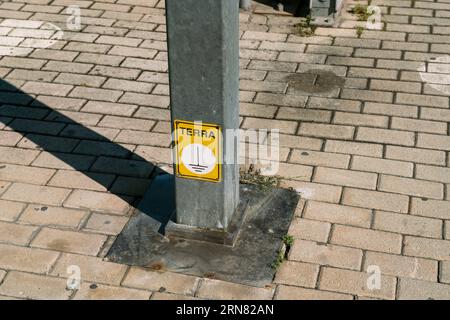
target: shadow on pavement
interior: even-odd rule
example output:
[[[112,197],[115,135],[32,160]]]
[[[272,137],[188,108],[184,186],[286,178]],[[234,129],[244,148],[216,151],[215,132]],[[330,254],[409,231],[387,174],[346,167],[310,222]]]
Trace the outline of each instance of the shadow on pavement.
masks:
[[[48,106],[4,80],[0,80],[0,122],[7,126],[6,130],[10,129],[23,135],[30,142],[36,145],[35,149],[46,151],[69,166],[100,184],[109,192],[119,197],[131,205],[136,207],[139,198],[143,196],[155,176],[167,173],[145,159],[99,133],[73,120]],[[136,184],[138,179],[141,186],[137,191]],[[151,216],[152,212],[143,212]],[[159,217],[154,217],[157,221]]]

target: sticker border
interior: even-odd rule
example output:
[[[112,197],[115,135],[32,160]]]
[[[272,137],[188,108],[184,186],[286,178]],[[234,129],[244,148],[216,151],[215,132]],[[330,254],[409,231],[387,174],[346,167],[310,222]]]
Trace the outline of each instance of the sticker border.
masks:
[[[178,120],[174,120],[175,138],[174,145],[175,143],[175,156],[176,176],[181,178],[197,180],[218,183],[222,181],[222,164],[216,164],[218,167],[218,177],[217,179],[198,177],[198,176],[182,174],[179,171],[179,161],[178,157],[179,153],[178,140],[178,126],[181,124],[195,125],[195,121]],[[216,124],[206,123],[202,122],[202,127],[211,127],[217,129],[219,133],[218,142],[218,159],[222,161],[222,141],[221,137],[222,133],[221,126]]]

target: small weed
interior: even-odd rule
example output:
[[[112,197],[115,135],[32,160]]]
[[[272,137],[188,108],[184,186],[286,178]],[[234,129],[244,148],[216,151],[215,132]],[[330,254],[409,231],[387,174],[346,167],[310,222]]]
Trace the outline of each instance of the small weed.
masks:
[[[359,26],[357,27],[356,28],[356,33],[359,39],[362,35],[364,30],[364,28],[360,26]]]
[[[305,21],[303,21],[293,26],[296,28],[296,29],[299,35],[303,37],[308,37],[313,35],[317,27],[313,25],[311,25],[312,20],[313,20],[309,14],[305,19]]]
[[[294,237],[290,235],[286,235],[282,237],[283,245],[283,246],[279,252],[277,257],[271,266],[275,270],[279,268],[279,267],[287,258],[289,251],[292,246],[294,242]]]
[[[367,21],[369,17],[370,17],[372,13],[369,13],[367,9],[368,9],[368,6],[363,5],[359,4],[356,4],[354,7],[349,10],[349,12],[355,15],[356,15],[358,21]]]
[[[271,268],[275,270],[277,270],[284,261],[285,259],[285,255],[284,250],[280,250],[277,257],[273,263],[272,262]]]
[[[294,237],[291,235],[286,235],[282,237],[283,242],[286,246],[288,248],[292,247],[292,246],[294,242]]]
[[[256,185],[259,189],[265,191],[277,186],[279,182],[279,176],[267,176],[261,175],[260,170],[255,170],[253,165],[251,165],[247,171],[240,171],[240,182],[246,184]]]

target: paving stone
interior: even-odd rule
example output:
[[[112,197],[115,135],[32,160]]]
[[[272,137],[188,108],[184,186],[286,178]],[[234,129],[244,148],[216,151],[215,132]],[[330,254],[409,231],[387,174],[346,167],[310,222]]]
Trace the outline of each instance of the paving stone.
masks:
[[[375,229],[393,232],[402,234],[406,234],[432,238],[442,238],[442,221],[437,219],[433,219],[415,216],[380,211],[376,211],[373,227]]]
[[[162,147],[169,147],[171,142],[171,138],[170,134],[152,133],[140,131],[128,130],[122,130],[115,140],[116,141],[121,143],[125,143],[141,145],[146,145]]]
[[[359,156],[354,156],[352,160],[351,169],[373,172],[389,174],[410,177],[412,177],[413,173],[413,163],[400,161],[391,160],[374,158],[365,157]]]
[[[411,203],[411,214],[421,216],[437,218],[444,219],[450,219],[450,203],[446,201],[441,201],[424,198],[412,198]]]
[[[437,199],[443,199],[444,193],[444,187],[442,184],[428,181],[415,179],[392,176],[385,175],[381,175],[380,180],[378,186],[378,190],[409,195],[421,197],[425,197]]]
[[[448,98],[444,97],[425,95],[414,94],[404,93],[398,93],[396,96],[396,103],[405,104],[425,106],[441,108],[448,108]],[[417,68],[413,70],[417,72]]]
[[[59,207],[51,207],[39,205],[28,205],[20,217],[20,221],[27,224],[49,226],[55,226],[70,227],[75,228],[79,226],[84,217],[87,215],[87,211],[79,210],[68,209]]]
[[[381,284],[380,289],[370,289],[368,285],[370,274],[368,273],[347,270],[325,267],[322,269],[322,276],[319,285],[319,289],[355,294],[361,296],[385,299],[395,299],[396,283],[396,277],[386,276],[381,277]]]
[[[445,284],[440,284],[435,282],[431,282],[412,279],[404,278],[399,279],[398,299],[403,300],[448,300],[450,296],[450,286]]]
[[[370,228],[372,218],[372,214],[371,210],[367,209],[352,207],[329,203],[314,201],[308,201],[306,205],[304,216],[305,218],[341,224]]]
[[[411,161],[417,163],[423,163],[439,165],[445,165],[446,159],[445,152],[441,151],[434,150],[430,150],[415,148],[408,148],[388,145],[386,148],[386,157],[392,159],[402,160],[407,161]]]
[[[116,174],[144,178],[148,177],[155,167],[151,164],[143,161],[139,161],[120,159],[103,157],[99,157],[96,162],[92,165],[91,170],[98,172]]]
[[[118,98],[122,95],[122,91],[113,90],[101,89],[85,87],[77,87],[70,92],[70,97],[80,98],[91,99],[99,100],[109,102],[116,102]],[[121,115],[125,112],[127,113],[124,115],[131,115],[131,112],[127,110],[123,110],[127,108],[122,105],[99,103],[95,101],[90,101],[83,110],[87,112],[101,112],[101,110],[107,109],[112,114],[116,114]],[[132,106],[135,108],[137,106]]]
[[[128,91],[144,93],[150,93],[155,86],[154,84],[153,84],[142,82],[133,81],[117,79],[109,79],[103,84],[103,88],[111,89]],[[154,91],[153,93],[157,94],[159,94]]]
[[[366,252],[363,269],[366,270],[370,266],[378,266],[382,274],[384,274],[399,277],[406,277],[429,281],[437,281],[438,262],[433,260],[423,259],[390,254],[369,251]]]
[[[0,241],[4,243],[19,245],[27,245],[31,238],[34,233],[37,229],[36,227],[20,225],[18,224],[3,222],[0,221]]]
[[[102,191],[106,191],[112,183],[114,179],[114,176],[110,175],[94,173],[86,173],[74,171],[59,170],[47,185],[68,188],[82,189]]]
[[[290,286],[280,285],[278,288],[275,298],[277,300],[353,300],[353,296],[351,295],[320,290],[302,288],[300,287],[294,287]]]
[[[55,170],[40,168],[22,166],[6,164],[0,166],[0,180],[12,181],[28,183],[35,184],[45,184],[51,177],[54,174]]]
[[[418,114],[418,106],[414,106],[397,104],[391,104],[371,102],[365,102],[364,107],[364,113],[375,114],[379,114],[389,116],[395,116],[406,117],[417,118]]]
[[[247,129],[253,129],[255,130],[260,129],[277,130],[281,133],[288,134],[294,134],[298,125],[297,122],[292,121],[274,120],[267,120],[247,117],[244,121],[242,128]]]
[[[103,285],[99,285],[95,284],[95,288],[93,283],[83,283],[80,288],[75,295],[74,300],[149,300],[151,293],[148,291],[138,290],[121,287],[116,287]]]
[[[7,276],[0,287],[0,294],[26,299],[32,299],[67,300],[72,293],[70,290],[66,290],[66,280],[63,279],[27,273],[12,271]]]
[[[33,203],[38,203],[46,205],[61,205],[66,198],[70,192],[70,190],[66,189],[33,185],[21,183],[15,183],[3,194],[2,198],[6,200],[19,201]]]
[[[331,243],[341,245],[359,248],[368,250],[391,253],[401,253],[402,239],[401,235],[392,233],[379,231],[348,226],[335,225],[331,237]]]
[[[129,219],[125,217],[116,216],[93,213],[90,217],[85,226],[83,230],[110,235],[118,235],[122,230],[128,221]]]
[[[41,167],[57,169],[82,170],[86,170],[90,168],[95,159],[94,157],[89,156],[72,154],[64,153],[58,153],[54,152],[52,153],[46,152],[42,152],[35,160],[32,165],[37,167]]]
[[[7,270],[22,271],[36,273],[47,274],[55,263],[59,255],[58,252],[42,250],[41,249],[21,247],[12,245],[0,244],[0,268]]]
[[[198,279],[194,277],[175,273],[163,272],[159,272],[142,269],[143,268],[132,267],[121,284],[128,287],[158,291],[162,288],[164,288],[166,292],[187,295],[193,295],[198,285]]]
[[[271,93],[258,93],[254,102],[267,105],[272,105],[292,107],[303,107],[306,102],[306,97],[302,96],[286,94],[287,95],[283,95]]]
[[[340,124],[358,126],[363,126],[382,127],[387,128],[389,118],[385,116],[366,115],[362,114],[353,113],[335,112],[334,116],[333,123]]]
[[[291,188],[295,190],[302,198],[310,200],[322,201],[334,203],[338,203],[340,199],[342,191],[342,187],[328,185],[322,184],[305,182],[297,181],[292,181],[282,180],[280,183],[280,187],[285,188]]]
[[[382,192],[367,190],[355,189],[349,188],[345,188],[343,196],[342,204],[372,209],[377,209],[390,211],[404,213],[408,213],[408,208],[409,198],[406,196],[397,194]]]
[[[277,175],[281,176],[287,179],[310,181],[313,172],[313,168],[309,166],[298,165],[294,164],[279,163],[279,165]]]
[[[123,116],[131,116],[138,106],[128,104],[114,103],[105,102],[101,101],[90,101],[83,107],[83,111],[88,112],[96,112],[106,114],[116,115]]]
[[[96,256],[106,240],[106,236],[72,231],[66,231],[48,228],[43,228],[34,239],[31,245],[34,247],[71,253],[76,253]]]
[[[127,270],[127,266],[105,261],[100,258],[81,255],[71,254],[64,253],[58,260],[51,274],[58,277],[67,278],[72,275],[69,269],[70,266],[79,266],[81,273],[81,278],[82,282],[86,282],[86,281],[106,284],[119,285]]]
[[[45,135],[27,134],[19,143],[17,146],[21,148],[31,149],[44,150],[51,152],[52,151],[66,152],[67,153],[72,151],[79,142],[78,140],[58,137],[47,136]]]
[[[281,264],[277,272],[274,282],[279,284],[283,284],[314,288],[316,283],[319,272],[319,266],[311,264],[295,262],[291,261],[286,261]]]
[[[325,151],[337,153],[363,155],[371,157],[381,157],[383,152],[383,146],[379,144],[365,143],[347,141],[331,140],[327,139],[325,146]]]
[[[2,200],[0,200],[0,220],[7,221],[15,221],[17,217],[18,217],[25,207],[25,204],[17,202],[8,201]]]
[[[447,123],[441,122],[410,119],[393,117],[391,120],[391,127],[394,129],[406,130],[408,131],[425,132],[443,134],[447,134]]]
[[[450,137],[442,135],[436,135],[421,133],[418,134],[417,146],[423,148],[430,149],[434,149],[450,151]]]
[[[356,140],[363,141],[391,144],[410,146],[414,146],[415,140],[414,133],[412,132],[392,130],[371,128],[363,127],[359,127],[356,136]]]
[[[4,163],[8,163],[22,165],[29,165],[38,155],[40,151],[29,150],[10,147],[0,147],[0,162]]]
[[[314,181],[317,182],[327,184],[343,186],[355,187],[365,189],[375,189],[377,182],[377,175],[372,173],[366,173],[357,171],[345,170],[330,168],[319,167],[315,169]]]
[[[450,282],[450,262],[444,261],[442,262],[440,262],[440,271],[439,278],[440,282],[449,284]]]
[[[416,177],[420,179],[428,180],[446,183],[450,183],[450,168],[438,167],[436,166],[418,165],[416,167]]]
[[[331,244],[312,242],[314,241],[296,240],[289,254],[289,260],[299,261],[322,265],[333,266],[348,269],[359,270],[361,266],[363,252],[359,249],[345,247]]]
[[[131,119],[123,117],[105,116],[99,125],[108,127],[125,129],[144,130],[150,130],[156,122],[152,121],[139,119]]]
[[[350,156],[341,154],[311,151],[309,150],[294,150],[291,155],[290,162],[299,163],[307,165],[323,166],[330,167],[343,168],[347,168],[350,160]]]
[[[449,252],[450,248],[450,241],[446,240],[431,239],[418,237],[405,236],[403,254],[409,256],[427,258],[431,259],[440,260],[450,261],[450,256]]]
[[[298,134],[309,136],[328,138],[349,139],[353,138],[354,132],[354,128],[350,126],[328,125],[324,124],[302,123],[298,132]]]
[[[9,125],[10,127],[19,132],[27,132],[44,134],[51,135],[57,135],[64,128],[65,124],[46,121],[42,121],[23,119],[16,119],[11,123]]]
[[[321,242],[327,242],[328,237],[331,227],[329,223],[319,221],[297,218],[292,221],[288,234],[292,236],[297,239],[311,240]]]
[[[117,196],[112,194],[100,192],[93,191],[79,190],[75,190],[70,196],[64,204],[66,207],[88,209],[96,211],[108,213],[112,214],[123,215],[128,211],[129,207],[129,199]]]
[[[6,191],[7,189],[11,184],[10,182],[4,181],[0,181],[0,195]]]
[[[61,73],[55,80],[55,82],[59,82],[60,83],[78,85],[94,87],[100,87],[103,82],[107,79],[103,77],[102,77],[86,75],[78,75],[70,73]]]
[[[182,295],[177,294],[165,293],[156,292],[152,294],[151,299],[152,300],[196,300],[201,300],[196,298],[195,297]]]
[[[111,192],[119,194],[123,194],[125,195],[142,197],[149,187],[152,180],[146,179],[127,177],[118,177],[111,188]],[[169,167],[169,169],[163,169],[170,172]]]
[[[109,142],[105,142],[84,140],[80,142],[76,148],[75,147],[74,153],[81,154],[93,155],[98,156],[108,156],[119,157],[123,158],[130,155],[130,149],[134,147],[127,145],[121,145]]]
[[[208,279],[204,279],[201,284],[196,294],[197,297],[204,298],[214,299],[219,300],[234,300],[249,299],[251,298],[257,300],[271,300],[274,294],[274,290],[270,288],[259,288],[215,280]]]

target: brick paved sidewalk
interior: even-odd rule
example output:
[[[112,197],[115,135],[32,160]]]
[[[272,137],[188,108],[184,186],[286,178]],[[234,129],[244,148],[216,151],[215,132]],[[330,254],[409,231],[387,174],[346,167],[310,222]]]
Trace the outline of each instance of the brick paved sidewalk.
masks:
[[[299,20],[284,16],[241,13],[241,104],[242,128],[279,128],[281,132],[281,185],[296,189],[303,197],[289,232],[296,238],[288,260],[282,264],[271,288],[255,288],[214,280],[145,270],[107,262],[103,258],[116,236],[127,222],[135,203],[143,193],[157,167],[170,170],[169,104],[163,0],[0,0],[0,244],[0,298],[67,299],[125,298],[148,299],[196,298],[325,299],[450,299],[450,108],[450,1],[372,0],[372,5],[380,6],[384,23],[383,31],[354,29],[365,25],[347,12],[337,28],[317,28],[313,36],[301,37],[291,26]],[[79,290],[66,290],[67,270],[72,264],[81,267],[83,283]],[[81,31],[69,30],[65,27],[69,4],[81,7]],[[369,266],[378,266],[382,274],[380,289],[370,290],[367,285]],[[303,73],[309,92],[288,83],[287,77],[294,72]],[[321,79],[335,79],[320,84]]]

